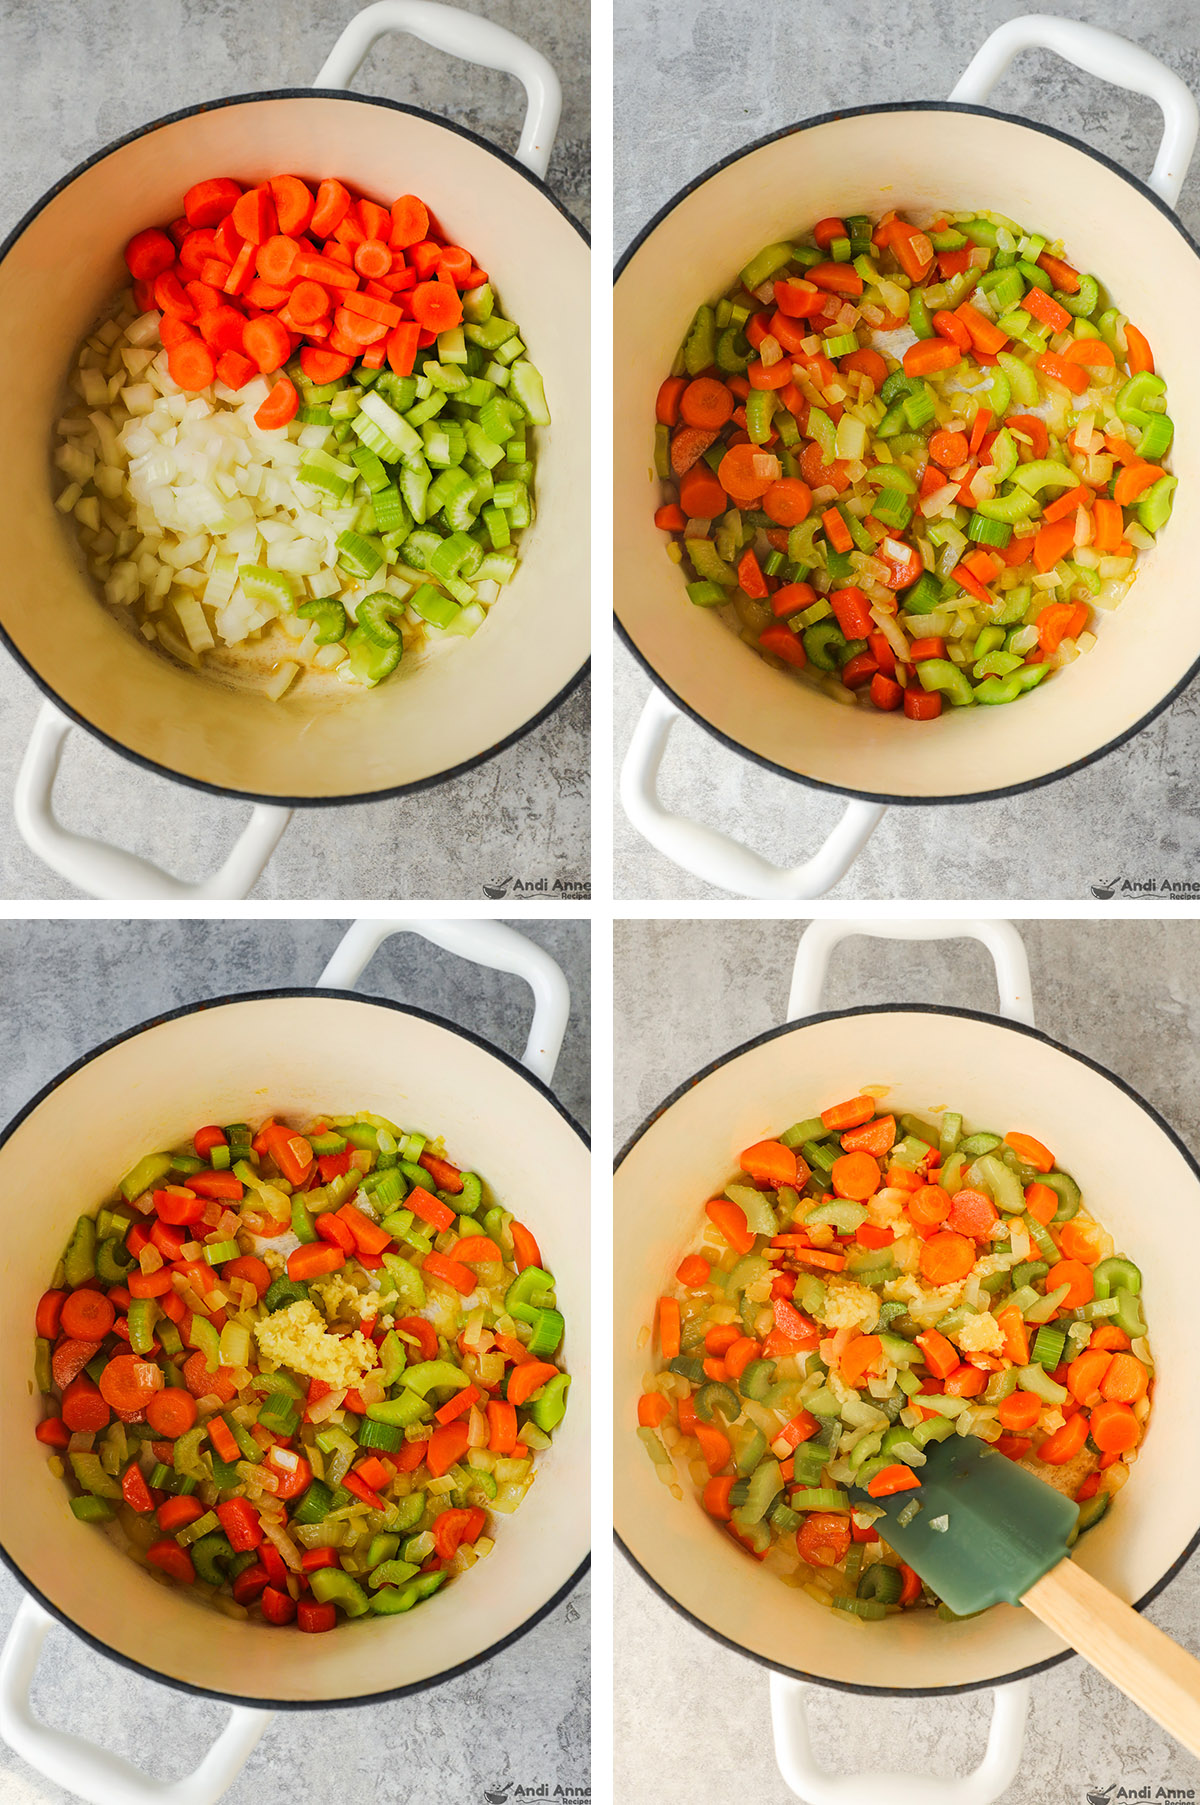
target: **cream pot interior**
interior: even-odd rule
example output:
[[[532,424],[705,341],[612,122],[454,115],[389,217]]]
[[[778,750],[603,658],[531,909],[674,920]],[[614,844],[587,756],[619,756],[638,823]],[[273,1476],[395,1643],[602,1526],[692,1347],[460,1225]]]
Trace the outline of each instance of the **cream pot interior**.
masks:
[[[826,1608],[763,1571],[704,1512],[684,1477],[685,1498],[673,1500],[635,1433],[636,1401],[653,1354],[637,1340],[684,1252],[699,1244],[704,1202],[727,1182],[740,1149],[868,1084],[889,1086],[885,1103],[900,1111],[952,1106],[977,1127],[1019,1127],[1043,1140],[1081,1184],[1087,1205],[1144,1274],[1144,1298],[1157,1372],[1152,1418],[1142,1453],[1110,1513],[1078,1544],[1079,1561],[1122,1598],[1140,1602],[1191,1547],[1200,1521],[1200,1452],[1194,1432],[1197,1359],[1190,1263],[1179,1255],[1200,1230],[1200,1179],[1189,1157],[1145,1107],[1108,1075],[1034,1033],[952,1011],[904,1008],[818,1018],[737,1052],[688,1087],[650,1123],[620,1164],[615,1182],[615,1505],[618,1534],[647,1575],[702,1626],[776,1667],[836,1685],[913,1692],[988,1684],[1055,1657],[1064,1646],[1028,1612],[1006,1605],[963,1623],[945,1623],[933,1612],[909,1612],[867,1626]]]
[[[1200,300],[1200,260],[1163,204],[1073,143],[1013,120],[968,109],[917,106],[845,115],[793,131],[738,158],[687,193],[646,236],[617,282],[615,301],[615,599],[618,616],[637,652],[677,700],[739,747],[791,773],[846,790],[911,801],[970,797],[1042,780],[1094,755],[1139,725],[1169,697],[1200,658],[1200,629],[1190,551],[1200,460],[1196,427],[1200,373],[1189,339]],[[1169,389],[1169,408],[1177,428],[1172,457],[1179,484],[1174,515],[1121,608],[1101,620],[1097,648],[1014,706],[946,711],[932,729],[864,706],[850,710],[769,666],[710,611],[692,606],[652,517],[659,493],[652,467],[653,401],[699,303],[717,299],[762,245],[808,230],[822,216],[886,210],[993,209],[1051,238],[1061,234],[1071,261],[1109,285],[1116,304],[1145,330]]]
[[[63,186],[25,226],[0,264],[0,322],[22,352],[9,375],[8,407],[24,428],[12,437],[0,509],[5,558],[0,627],[41,682],[88,726],[170,774],[268,799],[316,800],[376,794],[429,779],[487,754],[549,707],[577,675],[587,658],[588,427],[587,372],[588,254],[582,236],[520,167],[442,123],[395,106],[355,97],[308,93],[224,103],[161,124],[101,156]],[[184,191],[200,178],[223,172],[252,183],[282,170],[314,178],[336,174],[356,190],[386,202],[410,190],[423,195],[451,240],[468,245],[494,282],[544,377],[554,426],[538,430],[537,519],[521,543],[521,569],[480,632],[421,663],[414,660],[376,690],[312,702],[301,692],[278,703],[200,679],[150,649],[99,605],[69,530],[53,507],[50,439],[76,345],[126,275],[121,250],[135,230],[178,216]],[[70,280],[63,280],[62,245],[71,245]]]
[[[588,1153],[580,1136],[534,1080],[490,1050],[435,1020],[383,1004],[327,994],[270,996],[210,1005],[148,1027],[102,1052],[56,1084],[0,1148],[0,1190],[10,1222],[6,1309],[0,1325],[4,1379],[0,1407],[5,1456],[0,1477],[0,1541],[10,1563],[50,1605],[105,1648],[163,1677],[252,1702],[304,1703],[364,1698],[429,1681],[479,1657],[520,1630],[576,1576],[588,1553]],[[79,1213],[112,1195],[116,1179],[147,1149],[184,1142],[200,1120],[231,1120],[368,1109],[444,1137],[455,1158],[482,1173],[499,1200],[528,1223],[557,1279],[559,1303],[568,1325],[563,1354],[573,1377],[567,1413],[519,1511],[498,1521],[495,1551],[427,1608],[345,1626],[316,1638],[225,1618],[179,1589],[162,1588],[106,1539],[72,1518],[64,1485],[53,1477],[32,1431],[41,1413],[31,1380],[33,1310]]]

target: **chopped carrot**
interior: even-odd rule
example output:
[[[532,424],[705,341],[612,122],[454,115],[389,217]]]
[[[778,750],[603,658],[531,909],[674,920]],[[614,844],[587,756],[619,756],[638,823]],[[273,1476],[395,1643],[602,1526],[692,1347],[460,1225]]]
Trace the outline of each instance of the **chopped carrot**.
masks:
[[[928,449],[930,460],[944,471],[957,469],[966,462],[968,454],[968,440],[962,432],[942,429],[931,434]]]
[[[656,402],[656,419],[659,423],[674,427],[678,423],[682,396],[688,385],[687,378],[680,376],[668,376],[660,385]]]
[[[968,301],[964,301],[955,311],[956,315],[967,327],[975,350],[995,355],[1009,342],[1008,337],[994,322],[988,320]]]
[[[985,1389],[988,1381],[987,1373],[980,1368],[968,1363],[960,1363],[944,1382],[943,1391],[948,1395],[966,1398],[977,1396]]]
[[[1022,309],[1049,327],[1057,334],[1070,329],[1072,317],[1067,309],[1037,285],[1032,285],[1019,305]]]
[[[1034,563],[1038,571],[1044,575],[1072,550],[1074,543],[1074,521],[1069,519],[1040,528],[1034,539]]]
[[[737,1204],[727,1199],[721,1198],[711,1200],[705,1205],[707,1215],[731,1246],[741,1255],[752,1251],[755,1238],[749,1229],[745,1213]]]
[[[263,430],[283,429],[297,412],[299,407],[299,394],[288,377],[282,376],[273,387],[270,394],[255,412],[255,424]]]
[[[841,1156],[835,1161],[830,1174],[835,1192],[839,1197],[864,1201],[873,1195],[880,1187],[882,1180],[877,1161],[868,1154],[861,1152],[852,1152]]]
[[[711,1515],[722,1520],[729,1520],[732,1515],[730,1496],[735,1480],[733,1475],[722,1477],[712,1477],[705,1486],[702,1495],[705,1510]]]
[[[1037,263],[1051,279],[1058,290],[1073,294],[1080,291],[1080,279],[1078,274],[1070,265],[1044,251],[1037,259]]]
[[[874,1098],[864,1094],[833,1106],[821,1112],[821,1122],[828,1132],[839,1132],[865,1125],[876,1114],[876,1102]]]
[[[747,1366],[755,1359],[759,1357],[759,1343],[751,1337],[741,1337],[725,1351],[725,1363],[728,1375],[736,1382],[740,1380]]]
[[[654,1428],[658,1427],[671,1411],[669,1401],[659,1392],[642,1394],[638,1402],[638,1425]]]
[[[1038,1421],[1042,1407],[1042,1399],[1035,1393],[1018,1390],[1001,1400],[997,1407],[997,1418],[1004,1428],[1011,1431],[1025,1431],[1033,1428]]]
[[[961,360],[963,353],[957,345],[943,337],[937,337],[919,341],[907,349],[903,358],[904,374],[914,378],[924,376],[953,367]]]
[[[858,1128],[845,1131],[841,1137],[841,1145],[844,1153],[862,1152],[870,1155],[875,1159],[883,1158],[891,1149],[896,1140],[896,1122],[894,1116],[886,1114]]]
[[[291,354],[291,338],[286,328],[274,316],[265,314],[246,323],[243,339],[246,354],[252,358],[263,373],[269,373],[281,367]]]
[[[836,552],[845,553],[851,550],[854,542],[849,530],[836,507],[831,507],[822,514],[822,520],[829,543]]]
[[[1064,1260],[1052,1265],[1044,1281],[1047,1294],[1066,1284],[1070,1287],[1060,1307],[1069,1310],[1079,1309],[1092,1300],[1095,1288],[1091,1270],[1078,1260]]]
[[[808,484],[795,477],[784,477],[769,486],[762,498],[763,511],[776,523],[789,528],[803,522],[809,515],[812,505],[812,492]]]
[[[1105,1400],[1131,1404],[1139,1402],[1147,1393],[1149,1385],[1149,1374],[1143,1362],[1130,1353],[1120,1352],[1113,1354],[1107,1370],[1100,1383],[1100,1391]]]
[[[958,1352],[944,1335],[934,1328],[916,1336],[916,1344],[923,1352],[928,1369],[938,1378],[946,1378],[960,1362]]]
[[[951,1207],[947,1221],[949,1229],[978,1241],[990,1241],[992,1225],[998,1220],[998,1212],[991,1199],[981,1192],[965,1189],[955,1193],[951,1200]]]
[[[1034,358],[1034,367],[1039,374],[1059,383],[1074,394],[1082,394],[1089,384],[1085,369],[1057,354],[1046,352]]]
[[[1061,1225],[1058,1232],[1058,1241],[1062,1252],[1067,1259],[1080,1262],[1088,1266],[1095,1266],[1102,1257],[1103,1232],[1097,1224],[1070,1220]]]
[[[165,1382],[162,1370],[153,1362],[132,1354],[121,1354],[109,1359],[100,1377],[100,1391],[107,1404],[120,1413],[135,1413],[145,1409],[157,1391],[163,1388]]]
[[[1089,1346],[1069,1364],[1066,1383],[1071,1395],[1081,1404],[1088,1407],[1099,1401],[1102,1383],[1115,1357],[1105,1350],[1095,1349]]]
[[[1089,1433],[1088,1418],[1085,1412],[1081,1411],[1066,1420],[1062,1426],[1044,1439],[1037,1449],[1037,1458],[1045,1463],[1059,1465],[1066,1464],[1082,1451]]]
[[[1146,339],[1139,329],[1127,322],[1125,329],[1127,348],[1127,366],[1130,374],[1144,372],[1155,373],[1155,363],[1152,351]]]
[[[810,1512],[805,1519],[797,1533],[797,1548],[803,1560],[812,1567],[835,1568],[845,1557],[851,1543],[851,1523],[848,1515],[829,1512]]]
[[[1103,1454],[1120,1454],[1130,1452],[1141,1440],[1141,1425],[1128,1403],[1106,1400],[1097,1405],[1091,1413],[1090,1430],[1093,1441]]]
[[[1004,1350],[1006,1357],[1016,1365],[1027,1365],[1029,1361],[1029,1343],[1028,1332],[1020,1312],[1015,1306],[1010,1306],[998,1313],[996,1320],[1004,1337]]]
[[[1130,506],[1155,482],[1164,475],[1162,467],[1139,460],[1125,465],[1117,477],[1114,486],[1113,499],[1123,506]]]
[[[116,1317],[115,1306],[102,1291],[85,1288],[72,1292],[62,1304],[60,1324],[62,1333],[70,1337],[101,1342],[111,1329]]]
[[[726,511],[726,495],[722,479],[713,473],[706,463],[699,461],[687,470],[680,481],[679,492],[680,506],[687,517],[710,520]],[[723,470],[730,453],[721,465]]]
[[[668,1296],[659,1298],[658,1313],[658,1323],[660,1350],[664,1359],[669,1360],[679,1356],[681,1343],[680,1337],[681,1323],[680,1307],[677,1300]]]
[[[918,1226],[924,1228],[935,1227],[946,1220],[950,1213],[951,1199],[942,1186],[934,1184],[919,1184],[918,1188],[910,1195],[907,1207],[910,1218]],[[889,1185],[893,1182],[889,1172]]]
[[[878,1335],[858,1335],[849,1341],[843,1349],[839,1363],[840,1373],[845,1384],[857,1388],[863,1385],[871,1373],[880,1369],[884,1363],[882,1344]]]
[[[874,1498],[890,1497],[907,1490],[918,1489],[921,1483],[919,1478],[908,1466],[897,1463],[882,1470],[869,1481],[866,1488],[868,1495]]]
[[[945,1285],[966,1277],[974,1264],[976,1255],[973,1242],[965,1236],[949,1230],[944,1230],[930,1237],[922,1246],[919,1264],[922,1275],[933,1285]]]
[[[724,1433],[705,1422],[697,1420],[694,1426],[693,1433],[700,1444],[701,1452],[711,1474],[716,1475],[728,1464],[732,1456],[731,1444]]]
[[[794,1151],[777,1140],[763,1140],[743,1151],[739,1157],[739,1165],[756,1183],[774,1187],[795,1185],[797,1180],[797,1157]]]

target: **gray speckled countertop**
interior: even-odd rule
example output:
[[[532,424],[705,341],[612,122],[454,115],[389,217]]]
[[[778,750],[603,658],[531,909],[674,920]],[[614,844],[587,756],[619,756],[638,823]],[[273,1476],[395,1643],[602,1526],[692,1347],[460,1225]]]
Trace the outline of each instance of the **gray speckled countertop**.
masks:
[[[778,1773],[771,1750],[766,1672],[720,1645],[671,1611],[619,1554],[615,1569],[616,1795],[621,1805],[658,1805],[663,1773],[686,1772],[688,1805],[724,1805],[733,1796],[763,1805],[787,1805],[793,1798]],[[663,1098],[703,1064],[782,1021],[800,923],[619,921],[615,930],[615,1142],[619,1148]],[[1057,1038],[1114,1070],[1197,1148],[1195,1101],[1200,1078],[1200,924],[1193,922],[1018,922],[1028,950],[1037,1020]],[[1126,1787],[1125,1797],[1200,1797],[1200,1766],[1092,1669],[1074,1659],[1037,1678],[1020,1777],[1003,1796],[1004,1805],[1084,1805],[1087,1788]],[[989,1695],[913,1702],[857,1699],[817,1686],[808,1693],[816,1754],[837,1772],[845,1772],[855,1750],[865,1767],[882,1763],[942,1776],[965,1773],[981,1759],[990,1709]],[[823,1006],[838,1009],[886,1001],[918,1001],[996,1010],[992,961],[981,945],[965,941],[892,943],[859,938],[835,951]],[[1200,1561],[1193,1561],[1150,1607],[1147,1616],[1194,1653],[1200,1653]],[[1112,1007],[1138,972],[1136,1008]]]
[[[788,0],[616,0],[616,168],[622,172],[614,212],[614,245],[618,254],[681,186],[712,164],[770,131],[831,109],[907,99],[944,98],[990,31],[1007,19],[1035,10],[1080,19],[1130,35],[1200,92],[1200,13],[1190,0],[1152,0],[1132,13],[1122,0],[1051,0],[1027,7],[1018,0],[985,0],[967,9],[939,0],[860,0],[855,6],[803,8]],[[833,897],[1082,897],[1117,871],[1176,878],[1195,876],[1200,814],[1191,777],[1200,756],[1200,687],[1195,685],[1124,749],[1077,775],[1015,799],[943,810],[891,809]],[[688,719],[675,726],[659,790],[667,806],[732,832],[781,865],[795,864],[813,852],[841,813],[842,802],[747,764]],[[1160,137],[1161,117],[1152,100],[1103,84],[1041,49],[1023,53],[994,91],[991,105],[1052,125],[1103,151],[1144,180],[1148,176]],[[692,900],[725,897],[649,849],[617,806],[614,885],[617,896]],[[623,756],[650,685],[643,671],[619,643],[615,655],[614,737],[618,762]],[[1181,198],[1180,217],[1193,236],[1200,236],[1200,181],[1194,166]]]
[[[49,185],[101,146],[148,119],[215,96],[311,82],[345,24],[361,8],[349,0],[146,0],[136,7],[131,0],[0,0],[0,162],[6,173],[0,239]],[[460,778],[409,799],[298,814],[254,892],[255,899],[429,897],[480,898],[482,884],[513,870],[513,845],[520,845],[520,876],[587,882],[589,705],[586,681],[554,714],[507,751]],[[55,796],[60,819],[73,830],[104,835],[192,880],[214,869],[248,814],[245,806],[192,791],[152,775],[77,731],[72,734]],[[520,83],[396,34],[377,45],[353,87],[407,101],[455,119],[505,149],[515,149],[525,105]],[[457,5],[508,26],[549,56],[563,84],[564,112],[547,179],[557,197],[586,228],[589,214],[589,16],[585,0],[457,0]],[[9,799],[41,698],[31,679],[0,649],[0,897],[60,899],[79,895],[29,851],[14,827]],[[136,20],[136,52],[127,32]]]
[[[300,1797],[319,1805],[345,1799],[384,1805],[437,1800],[450,1805],[484,1805],[484,1793],[511,1785],[586,1788],[589,1775],[589,1585],[586,1578],[563,1604],[500,1656],[445,1685],[394,1703],[353,1710],[278,1714],[226,1798],[228,1805],[283,1805]],[[108,1037],[155,1014],[204,997],[266,986],[315,983],[348,922],[282,920],[269,922],[0,922],[0,1124],[68,1063]],[[34,1709],[54,1726],[84,1735],[167,1778],[191,1771],[226,1720],[226,1707],[193,1699],[124,1671],[57,1626],[50,1633],[33,1692]],[[410,934],[385,942],[359,987],[443,1014],[519,1057],[529,1021],[529,993],[522,980],[466,964]],[[572,1014],[554,1086],[560,1100],[586,1128],[589,1096],[589,926],[584,921],[519,920],[511,924],[551,952],[571,983]],[[44,1781],[0,1743],[0,1801],[5,1805],[69,1805],[76,1797]],[[22,1593],[6,1569],[0,1569],[0,1641],[5,1636]]]

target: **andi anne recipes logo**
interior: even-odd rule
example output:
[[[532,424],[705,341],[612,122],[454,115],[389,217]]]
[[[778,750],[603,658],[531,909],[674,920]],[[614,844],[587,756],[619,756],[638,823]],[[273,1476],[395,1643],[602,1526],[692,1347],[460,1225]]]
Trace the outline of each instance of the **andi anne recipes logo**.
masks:
[[[590,885],[587,881],[541,877],[535,879],[509,875],[500,877],[481,886],[484,896],[493,901],[526,899],[549,897],[560,900],[580,901],[590,899]]]
[[[567,1805],[587,1805],[591,1798],[590,1786],[573,1786],[543,1782],[539,1784],[525,1785],[506,1782],[499,1787],[491,1790],[485,1789],[483,1796],[488,1805],[522,1805],[522,1802],[559,1801]]]
[[[1119,874],[1103,882],[1090,884],[1090,893],[1094,898],[1104,901],[1145,901],[1152,900],[1190,902],[1200,901],[1200,879],[1192,880],[1164,877],[1137,878]]]
[[[1129,1787],[1112,1782],[1107,1788],[1090,1790],[1086,1794],[1087,1805],[1123,1805],[1123,1802],[1150,1801],[1160,1802],[1165,1805],[1187,1805],[1197,1799],[1197,1792],[1192,1788],[1173,1788],[1163,1785],[1155,1786],[1149,1783]]]

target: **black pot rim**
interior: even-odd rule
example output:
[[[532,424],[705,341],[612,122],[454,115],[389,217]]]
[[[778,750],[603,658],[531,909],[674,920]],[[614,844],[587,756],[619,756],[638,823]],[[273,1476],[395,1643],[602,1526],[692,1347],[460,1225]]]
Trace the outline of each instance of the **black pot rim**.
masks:
[[[624,1143],[613,1164],[616,1173],[641,1139],[681,1098],[708,1077],[748,1052],[807,1027],[865,1016],[894,1015],[929,1015],[970,1020],[1042,1043],[1108,1081],[1138,1106],[1180,1155],[1199,1184],[1200,1165],[1174,1127],[1128,1083],[1104,1065],[1038,1029],[981,1011],[944,1004],[864,1004],[849,1009],[824,1011],[763,1031],[703,1065],[651,1110]],[[881,1687],[836,1680],[775,1661],[718,1632],[675,1599],[639,1560],[616,1530],[614,1543],[653,1591],[685,1621],[722,1646],[784,1676],[837,1691],[873,1697],[946,1697],[988,1690],[1045,1672],[1074,1657],[1071,1649],[1006,1674],[949,1686]],[[1164,1574],[1132,1606],[1141,1613],[1179,1574],[1200,1545],[1200,1525],[1190,1541]]]
[[[126,760],[155,775],[212,796],[291,809],[331,808],[394,800],[428,791],[474,770],[505,751],[545,722],[583,682],[591,665],[588,658],[552,698],[523,723],[487,749],[447,769],[413,781],[376,790],[332,796],[286,796],[221,785],[177,771],[129,747],[97,727],[63,700],[17,647],[1,624],[0,642],[46,699],[76,726]],[[0,264],[44,209],[84,173],[135,141],[188,118],[254,102],[303,99],[336,100],[347,104],[378,107],[414,117],[465,139],[500,162],[531,185],[590,247],[589,234],[543,181],[510,154],[459,123],[407,103],[335,89],[284,87],[223,97],[176,110],[119,136],[79,163],[43,193],[0,244]]]
[[[144,1677],[185,1694],[263,1711],[310,1711],[374,1705],[427,1691],[479,1667],[517,1642],[569,1596],[590,1568],[590,1552],[561,1586],[517,1627],[482,1651],[437,1674],[403,1685],[356,1696],[300,1700],[257,1698],[193,1684],[149,1666],[116,1649],[77,1624],[31,1580],[0,1539],[0,1560],[22,1587],[55,1620],[99,1654]],[[18,1128],[65,1082],[112,1050],[150,1030],[185,1017],[224,1006],[287,999],[329,998],[389,1010],[441,1028],[493,1057],[539,1092],[590,1150],[590,1136],[545,1083],[510,1054],[470,1030],[424,1009],[355,991],[311,986],[280,986],[214,996],[157,1014],[111,1037],[72,1061],[47,1083],[0,1129],[0,1153]]]
[[[919,808],[993,802],[1032,792],[1081,772],[1122,747],[1172,705],[1200,673],[1198,657],[1168,692],[1132,725],[1092,752],[1048,772],[1011,784],[959,794],[916,796],[855,788],[799,773],[748,747],[712,723],[681,697],[642,653],[621,620],[614,614],[616,634],[654,685],[668,697],[677,709],[725,747],[768,772],[821,792],[893,807]],[[1200,247],[1166,203],[1144,182],[1109,157],[1056,128],[1005,113],[994,108],[949,101],[931,100],[894,102],[828,111],[768,133],[716,162],[681,187],[652,217],[622,253],[614,271],[614,286],[648,238],[683,201],[731,165],[774,143],[830,123],[869,116],[929,112],[981,117],[1040,134],[1070,147],[1121,179],[1172,224],[1192,252],[1200,259]]]

